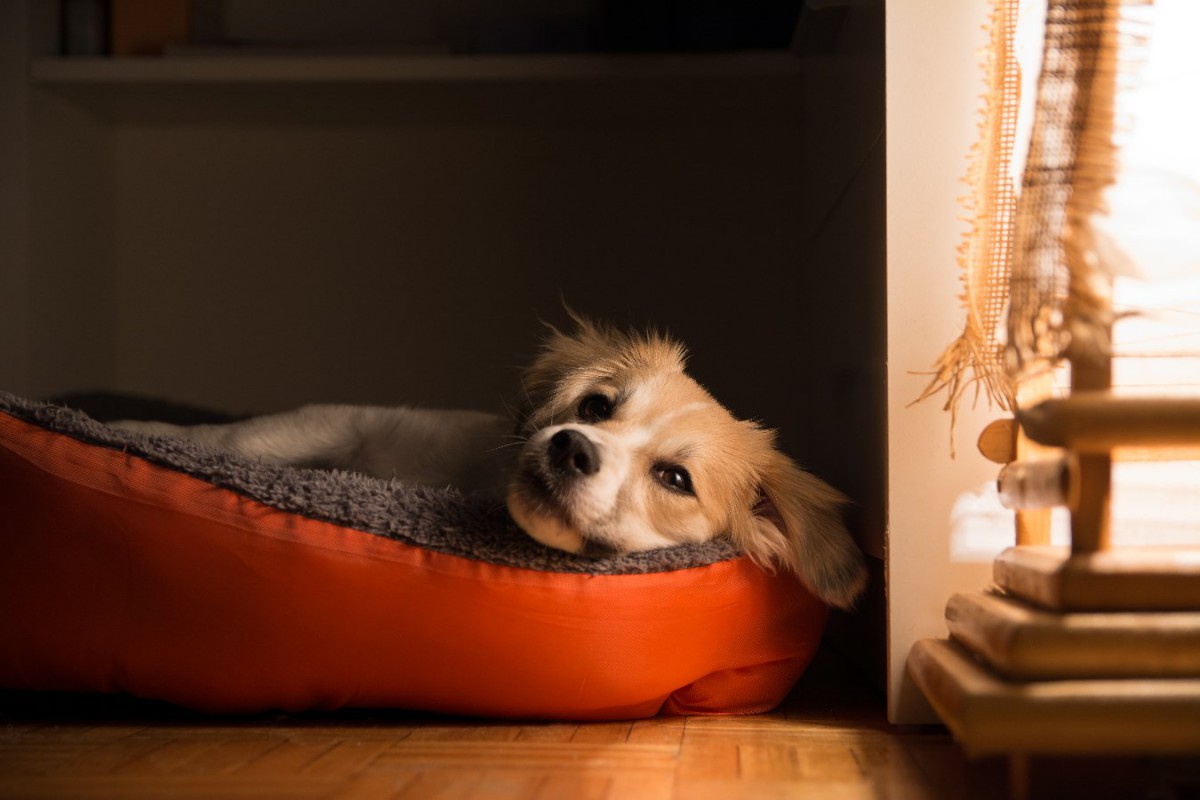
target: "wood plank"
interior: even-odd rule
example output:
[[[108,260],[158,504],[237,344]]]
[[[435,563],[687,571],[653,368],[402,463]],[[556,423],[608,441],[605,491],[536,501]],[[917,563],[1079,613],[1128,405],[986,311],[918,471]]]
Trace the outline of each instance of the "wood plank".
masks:
[[[923,798],[931,796],[924,794],[905,794],[887,789],[880,791],[868,781],[761,781],[747,782],[736,780],[713,780],[700,783],[682,782],[677,784],[675,796],[689,800],[878,800],[882,798]]]
[[[531,796],[531,800],[560,800],[560,798],[571,798],[571,800],[606,800],[610,797],[617,798],[610,793],[611,779],[609,775],[603,772],[588,770],[575,770],[571,771],[555,771],[543,773],[536,789]]]
[[[625,743],[628,739],[633,726],[633,722],[602,722],[602,723],[580,724],[570,741],[580,743],[605,744]]]
[[[302,772],[309,775],[354,775],[360,772],[393,746],[392,742],[367,739],[352,739],[340,742],[305,767]]]
[[[297,724],[256,725],[236,726],[238,732],[247,736],[260,735],[297,741],[352,739],[398,741],[408,737],[416,730],[423,730],[424,726],[407,723],[402,724],[380,723],[350,724],[344,721],[323,719],[322,720]],[[210,729],[206,728],[196,729],[194,733],[189,733],[187,729],[180,729],[180,735],[204,735],[208,730],[217,735],[229,731],[229,725]]]
[[[77,775],[106,774],[132,762],[138,761],[163,745],[164,741],[163,737],[144,732],[86,750],[80,752],[66,761],[62,767],[64,773]]]
[[[220,774],[230,774],[275,748],[279,742],[268,738],[241,735],[233,731],[226,738],[199,752],[180,767],[180,771],[209,775]]]
[[[107,775],[86,777],[69,776],[40,779],[33,781],[0,777],[0,797],[28,800],[75,798],[126,800],[161,800],[165,798],[208,800],[215,797],[254,800],[301,800],[327,798],[339,788],[338,783],[298,777],[251,778],[228,776],[200,777],[190,776]]]
[[[133,760],[114,768],[113,772],[133,774],[156,773],[170,773],[180,771],[182,765],[197,757],[218,743],[207,738],[201,739],[188,738],[184,739],[170,738],[158,747]]]
[[[423,771],[413,780],[406,784],[401,792],[393,796],[400,800],[467,800],[479,796],[478,788],[483,777],[476,771],[459,769],[455,770],[443,770]]]
[[[862,770],[882,796],[901,798],[931,798],[983,800],[990,797],[999,800],[1005,797],[1003,781],[996,782],[989,791],[968,791],[966,765],[961,752],[955,744],[939,730],[937,734],[915,734],[902,737],[882,736],[867,739],[855,748]]]
[[[540,772],[523,770],[489,769],[480,770],[441,769],[422,771],[404,786],[400,793],[387,795],[399,798],[418,800],[462,799],[485,798],[489,800],[522,799],[538,796],[543,777]]]
[[[1021,679],[1158,677],[1200,677],[1200,612],[1079,612],[1064,614],[1050,613],[1011,598],[992,593],[955,594],[946,606],[946,618],[950,634],[1006,678]]]
[[[571,740],[579,726],[575,723],[543,723],[541,724],[530,724],[522,726],[516,737],[515,741],[566,742]]]
[[[246,776],[289,775],[298,774],[338,744],[338,740],[333,738],[314,738],[306,741],[293,739],[278,742],[270,749],[239,767],[235,772]]]
[[[861,735],[862,724],[844,722],[804,719],[737,717],[694,717],[687,720],[685,742],[699,741],[703,739],[742,742],[767,739],[801,740],[810,741],[816,739],[834,741],[853,739]],[[878,711],[873,719],[878,721]]]
[[[733,781],[739,779],[739,760],[738,745],[735,739],[704,737],[697,739],[693,738],[690,733],[685,733],[684,744],[678,760],[677,779],[680,789],[684,785],[696,786],[716,781]]]
[[[502,769],[483,770],[472,796],[492,800],[525,800],[538,790],[541,783],[542,775],[539,771]]]
[[[508,742],[515,741],[524,729],[520,726],[482,723],[473,724],[463,723],[440,725],[430,725],[416,729],[407,738],[417,741],[471,741]]]
[[[749,781],[778,780],[792,781],[799,780],[804,776],[801,767],[800,753],[795,745],[785,742],[766,742],[755,744],[742,744],[737,746],[738,766],[738,778]]]
[[[568,766],[594,768],[640,770],[674,768],[676,761],[676,748],[662,745],[600,744],[529,742],[426,741],[411,739],[394,745],[377,759],[377,766],[445,768],[452,766],[482,768],[505,767],[546,770]]]
[[[968,755],[977,756],[1018,753],[1059,755],[1116,753],[1139,754],[1200,753],[1200,679],[1076,680],[1010,684],[981,667],[961,645],[945,640],[922,640],[915,645],[908,659],[908,672]]]
[[[673,746],[677,748],[681,746],[686,724],[685,718],[679,717],[655,717],[634,722],[629,732],[627,741],[632,744],[653,744]]]
[[[801,743],[794,745],[798,754],[802,779],[808,781],[843,781],[854,778],[866,779],[866,770],[856,755],[855,743],[844,741],[836,741]]]
[[[738,775],[741,780],[755,782],[768,781],[823,781],[842,782],[866,778],[851,741],[832,742],[768,737],[751,742],[738,745]]]
[[[384,798],[392,798],[400,794],[416,778],[416,774],[400,772],[373,772],[357,776],[329,796],[329,800],[380,800]]]
[[[624,773],[612,774],[605,800],[672,800],[675,796],[675,773],[674,769],[643,773],[639,775]]]
[[[88,745],[73,743],[56,743],[52,741],[36,742],[26,743],[0,743],[0,775],[8,776],[23,775],[40,775],[57,773],[70,761],[90,749]]]
[[[1022,410],[1017,414],[1023,429],[1030,438],[1042,445],[1065,448],[1078,452],[1106,454],[1118,448],[1183,447],[1200,444],[1200,397],[1140,397],[1116,396],[1106,391],[1073,391],[1069,397],[1047,400]]]
[[[777,712],[755,715],[721,716],[723,715],[689,717],[686,721],[687,733],[711,732],[716,733],[762,731],[793,730],[797,729],[796,721],[790,719],[782,713]]]
[[[60,743],[67,742],[83,744],[100,744],[118,741],[144,730],[145,725],[123,725],[119,724],[98,726],[90,723],[76,724],[31,724],[7,723],[0,726],[0,745],[12,741],[24,743],[36,741],[43,741]]]
[[[1060,547],[1016,547],[1004,551],[994,562],[993,577],[997,585],[1008,593],[1045,608],[1061,611],[1117,611],[1200,610],[1200,548],[1126,547],[1113,551],[1070,555]]]

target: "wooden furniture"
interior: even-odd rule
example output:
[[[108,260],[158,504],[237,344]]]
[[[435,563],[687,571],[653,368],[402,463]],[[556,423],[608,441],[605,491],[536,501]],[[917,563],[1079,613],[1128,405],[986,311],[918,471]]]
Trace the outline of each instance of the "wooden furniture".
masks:
[[[910,674],[970,756],[1003,755],[1010,757],[1015,797],[1024,795],[1029,756],[1081,754],[1179,754],[1200,752],[1200,548],[1113,548],[1111,544],[1111,464],[1123,455],[1140,458],[1189,456],[1200,441],[1200,400],[1185,398],[1129,398],[1092,385],[1018,412],[1021,434],[1043,448],[1041,460],[1009,463],[1000,477],[1001,493],[1017,508],[1066,504],[1071,514],[1071,548],[1027,541],[1005,551],[994,563],[995,591],[953,595],[945,609],[951,640],[923,640],[914,647],[908,662]],[[987,430],[980,449],[1001,462],[1016,456],[1016,427],[1006,423]]]
[[[1034,756],[1192,755],[1200,751],[1200,548],[1111,548],[1111,463],[1122,447],[1133,446],[1141,459],[1160,446],[1166,455],[1185,453],[1194,445],[1198,403],[1174,399],[1132,400],[1086,391],[1060,400],[1048,400],[1019,415],[1023,434],[1044,446],[1062,446],[1064,455],[1026,464],[1043,477],[1024,487],[1008,487],[1020,505],[1020,488],[1030,489],[1024,500],[1067,504],[1071,511],[1072,548],[1020,542],[994,561],[994,590],[952,595],[945,611],[950,640],[926,639],[915,644],[908,661],[908,671],[969,757],[1007,756],[1011,797],[1024,798],[1031,795],[1031,762]],[[1049,533],[1044,519],[1031,524],[1018,511],[1018,542]],[[982,448],[997,456],[994,428]]]
[[[1193,458],[1200,441],[1200,397],[1129,397],[1113,392],[1114,327],[1123,312],[1113,301],[1114,270],[1105,270],[1090,219],[1104,208],[1103,191],[1115,181],[1118,152],[1114,143],[1116,88],[1145,39],[1129,33],[1122,0],[1050,0],[1046,17],[1044,58],[1021,196],[1012,226],[1011,278],[1006,280],[1008,316],[1002,372],[988,377],[1005,385],[1019,424],[1003,423],[987,429],[981,449],[1004,467],[999,480],[1000,498],[1018,511],[1017,544],[994,561],[995,592],[954,595],[945,610],[952,640],[925,640],[915,646],[907,662],[912,677],[969,755],[1009,755],[1015,795],[1023,795],[1031,755],[1200,753],[1200,548],[1116,549],[1112,543],[1113,463],[1121,458]],[[1070,547],[1050,548],[1043,514],[1054,505],[1070,510]],[[1069,384],[1063,397],[1054,396],[1050,377],[1062,365],[1069,367]]]
[[[1200,749],[1200,548],[1111,548],[1111,461],[1129,447],[1144,459],[1160,447],[1167,456],[1186,452],[1200,442],[1200,401],[1184,398],[1128,398],[1090,389],[1043,401],[1018,415],[1022,432],[1043,447],[1060,448],[1060,455],[1028,464],[1026,474],[1001,485],[1016,506],[1055,502],[1071,508],[1071,549],[1024,543],[1005,551],[994,563],[995,592],[954,595],[945,609],[952,642],[929,640],[917,644],[909,660],[910,673],[970,754],[1004,753],[1193,752]],[[1010,427],[997,425],[983,437],[982,448],[994,458],[1010,458],[1016,450],[996,443]],[[1021,469],[1020,463],[1005,468],[1005,476]]]
[[[970,755],[1009,755],[1017,765],[1033,754],[1192,753],[1200,751],[1200,548],[1113,548],[1111,544],[1111,485],[1113,460],[1189,457],[1200,442],[1200,399],[1171,397],[1123,397],[1093,385],[1018,411],[1019,431],[1042,449],[1037,460],[1010,463],[1000,475],[1001,493],[1017,508],[1066,504],[1072,517],[1070,549],[1027,541],[1005,551],[994,563],[995,591],[953,595],[945,610],[951,641],[927,640],[917,643],[909,659],[909,672]],[[990,427],[980,441],[981,450],[998,462],[1015,458],[1017,429],[1008,423]],[[1075,375],[1107,376],[1107,368],[1072,363]]]

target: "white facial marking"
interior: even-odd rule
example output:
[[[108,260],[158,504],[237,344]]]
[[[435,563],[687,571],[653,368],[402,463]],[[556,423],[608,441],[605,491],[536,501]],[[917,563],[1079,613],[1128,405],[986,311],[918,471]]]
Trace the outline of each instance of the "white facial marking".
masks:
[[[630,471],[630,449],[618,442],[618,437],[595,427],[567,424],[548,427],[541,430],[531,438],[529,445],[544,452],[549,441],[554,435],[563,430],[575,430],[587,437],[597,449],[601,466],[597,473],[588,477],[573,493],[570,511],[573,517],[581,524],[586,526],[609,515],[614,507],[623,484]]]
[[[526,451],[552,490],[551,496],[533,499],[518,492],[510,507],[516,520],[536,541],[571,552],[585,551],[589,542],[608,545],[621,552],[644,551],[686,542],[706,541],[718,532],[697,497],[677,496],[654,475],[654,469],[668,462],[688,467],[704,440],[696,441],[695,431],[704,429],[708,423],[694,424],[687,417],[720,409],[706,394],[675,383],[676,372],[621,379],[619,373],[607,378],[579,375],[560,385],[556,394],[561,410],[575,409],[588,395],[601,394],[614,402],[612,418],[593,422],[572,420],[538,429],[526,443]],[[559,475],[549,460],[549,440],[563,430],[572,430],[586,437],[596,449],[600,467],[594,474],[573,476]]]
[[[600,425],[564,424],[543,428],[528,443],[543,453],[551,437],[563,430],[575,430],[588,438],[597,449],[601,466],[598,472],[574,486],[566,510],[572,523],[586,532],[589,538],[608,543],[622,550],[645,550],[669,546],[684,541],[701,541],[711,534],[699,509],[674,519],[669,530],[661,530],[652,523],[648,507],[651,492],[661,491],[650,474],[634,474],[634,466],[642,464],[645,449],[656,443],[662,446],[664,437],[681,416],[709,408],[709,403],[697,401],[657,414],[653,413],[654,393],[643,385],[624,398],[614,422]],[[583,545],[580,536],[562,523],[551,520],[532,527],[531,535],[546,544],[577,552]]]
[[[622,445],[632,450],[640,450],[657,440],[680,416],[707,408],[708,404],[697,401],[648,418],[646,414],[639,415],[627,413],[623,415],[628,421],[627,429],[616,435]]]

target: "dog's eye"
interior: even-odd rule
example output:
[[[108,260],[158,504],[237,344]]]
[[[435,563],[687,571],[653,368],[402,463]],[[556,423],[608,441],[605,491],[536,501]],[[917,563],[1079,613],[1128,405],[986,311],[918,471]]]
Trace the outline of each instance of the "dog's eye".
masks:
[[[578,416],[583,420],[589,422],[595,422],[607,420],[611,418],[613,411],[612,403],[607,397],[601,394],[593,394],[584,397],[579,403]]]
[[[669,489],[687,494],[694,494],[691,477],[687,470],[682,467],[671,465],[656,465],[653,471],[655,477]]]

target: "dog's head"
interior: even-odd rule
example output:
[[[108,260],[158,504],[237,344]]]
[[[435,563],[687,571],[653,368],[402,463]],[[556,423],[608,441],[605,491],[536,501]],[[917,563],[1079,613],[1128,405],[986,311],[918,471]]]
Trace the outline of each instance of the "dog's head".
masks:
[[[775,449],[773,433],[751,422],[737,420],[683,370],[686,354],[679,344],[657,334],[633,335],[578,321],[575,333],[554,332],[525,376],[526,405],[519,416],[520,432],[525,440],[508,493],[509,512],[528,534],[546,545],[577,553],[608,554],[647,550],[726,535],[761,565],[795,571],[819,597],[834,605],[849,607],[866,582],[862,559],[840,519],[843,496]]]

